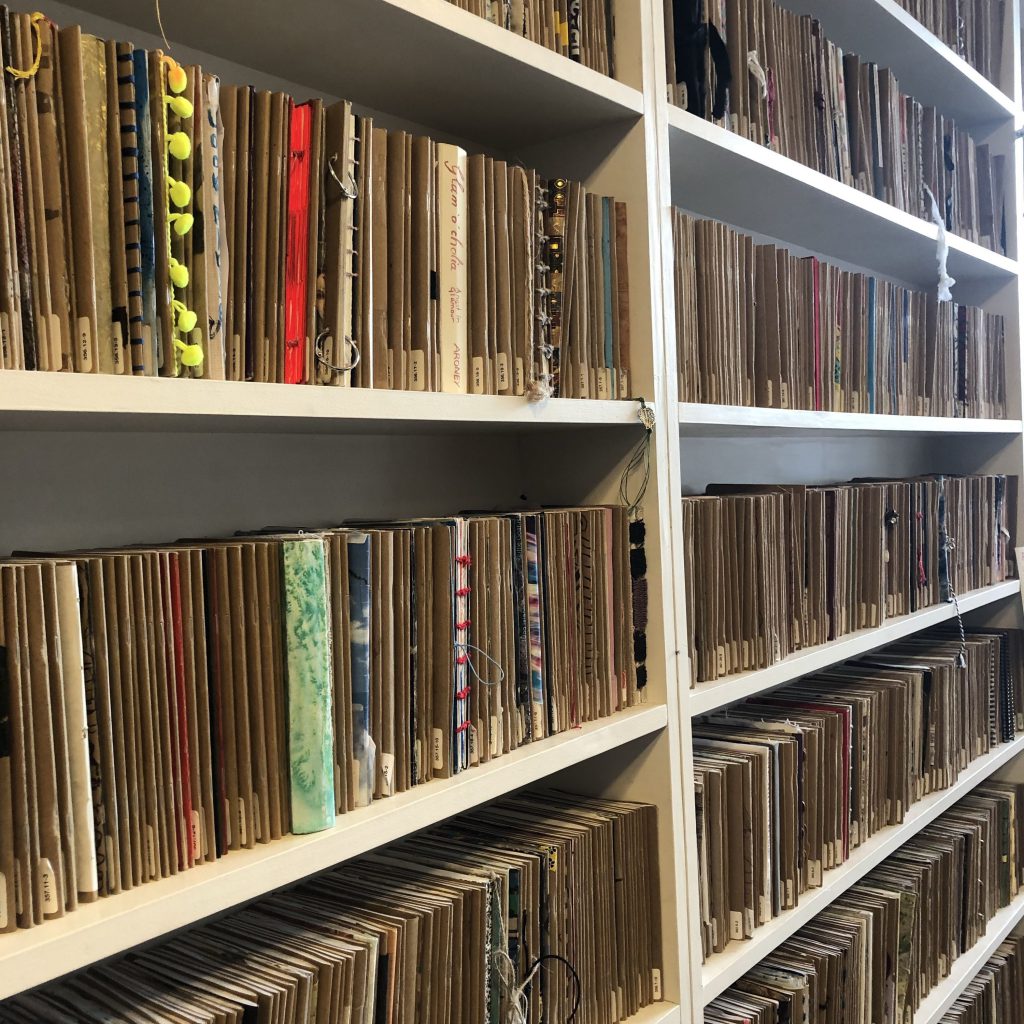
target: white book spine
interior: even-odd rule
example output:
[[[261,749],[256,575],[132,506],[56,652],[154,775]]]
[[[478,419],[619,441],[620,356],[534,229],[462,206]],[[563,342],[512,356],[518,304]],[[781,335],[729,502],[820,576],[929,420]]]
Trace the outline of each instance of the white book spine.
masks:
[[[441,304],[439,341],[441,390],[448,393],[468,393],[468,271],[466,241],[467,237],[467,155],[461,148],[439,142],[437,149],[438,238],[441,249],[438,262],[438,281]]]

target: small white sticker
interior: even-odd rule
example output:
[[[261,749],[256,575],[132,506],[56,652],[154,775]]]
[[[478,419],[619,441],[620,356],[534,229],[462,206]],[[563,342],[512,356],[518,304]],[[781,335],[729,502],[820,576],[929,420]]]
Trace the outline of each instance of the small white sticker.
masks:
[[[247,847],[247,825],[244,801],[240,796],[237,801],[237,823],[239,835],[239,845],[243,847]]]
[[[761,894],[758,897],[758,907],[759,921],[762,925],[770,920],[772,915],[771,910],[771,906],[768,899],[765,895]]]
[[[471,387],[472,393],[483,393],[484,389],[484,362],[483,357],[476,356],[472,358],[471,365],[472,380]]]
[[[471,724],[468,730],[469,763],[472,765],[478,764],[480,759],[478,741],[482,726],[481,722],[475,725]]]
[[[516,394],[520,394],[524,393],[525,389],[524,361],[522,357],[515,358],[514,381],[514,389]]]
[[[443,743],[443,732],[440,728],[435,728],[432,735],[433,743],[432,764],[434,769],[439,770],[443,770],[445,766],[444,762]]]
[[[808,862],[808,880],[810,886],[816,887],[821,885],[822,875],[822,866],[820,860],[812,860]]]
[[[414,350],[411,352],[410,369],[410,376],[411,390],[416,391],[423,391],[425,388],[425,359],[423,350]]]
[[[497,390],[500,392],[509,391],[511,384],[509,374],[509,358],[507,353],[497,353]]]
[[[490,716],[490,756],[495,757],[499,756],[501,752],[501,739],[499,729],[499,721],[496,715]]]
[[[531,705],[531,718],[533,739],[539,739],[544,737],[543,704],[539,702],[533,702]]]
[[[39,869],[42,881],[43,899],[43,909],[45,914],[59,913],[61,909],[54,872],[51,861],[47,858],[39,858]]]
[[[382,789],[384,796],[393,796],[394,790],[395,756],[391,753],[382,753],[380,757],[380,763],[383,782]]]
[[[202,820],[199,811],[194,809],[191,813],[191,841],[192,857],[195,862],[201,859],[203,846],[202,841]]]
[[[662,981],[660,969],[652,969],[652,997],[654,1001],[661,1001],[663,997],[662,994]]]
[[[743,939],[743,917],[741,912],[737,911],[730,911],[729,916],[729,921],[730,937],[733,939]]]

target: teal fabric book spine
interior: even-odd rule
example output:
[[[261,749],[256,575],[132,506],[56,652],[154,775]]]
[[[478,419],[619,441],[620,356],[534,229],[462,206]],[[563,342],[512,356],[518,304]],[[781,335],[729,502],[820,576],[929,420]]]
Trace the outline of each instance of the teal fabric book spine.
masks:
[[[299,835],[317,832],[333,826],[335,817],[332,687],[325,549],[321,539],[312,536],[282,541],[283,581],[285,596],[285,647],[286,651],[292,832]]]

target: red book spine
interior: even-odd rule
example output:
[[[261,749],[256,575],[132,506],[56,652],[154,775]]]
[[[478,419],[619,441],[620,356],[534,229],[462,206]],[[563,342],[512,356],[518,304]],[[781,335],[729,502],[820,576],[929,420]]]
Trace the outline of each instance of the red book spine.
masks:
[[[303,383],[305,374],[307,332],[308,243],[310,226],[310,174],[311,112],[309,105],[292,106],[290,113],[290,134],[288,178],[286,273],[285,350],[284,375],[285,383]]]

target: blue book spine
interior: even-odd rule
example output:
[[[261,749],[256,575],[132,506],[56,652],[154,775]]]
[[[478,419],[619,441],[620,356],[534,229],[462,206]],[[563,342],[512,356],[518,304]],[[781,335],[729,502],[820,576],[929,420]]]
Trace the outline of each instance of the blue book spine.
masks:
[[[152,139],[148,67],[148,56],[145,50],[137,49],[133,51],[135,88],[135,108],[137,132],[139,187],[140,268],[141,272],[144,345],[148,345],[145,361],[150,373],[156,374],[160,363],[161,350],[156,305],[156,256],[153,205],[153,188]]]
[[[352,731],[356,806],[368,806],[373,798],[375,771],[375,748],[371,733],[371,684],[370,680],[371,600],[371,547],[369,534],[354,533],[347,536],[349,587],[349,607],[351,627],[350,646],[352,673],[352,700],[353,704]]]

